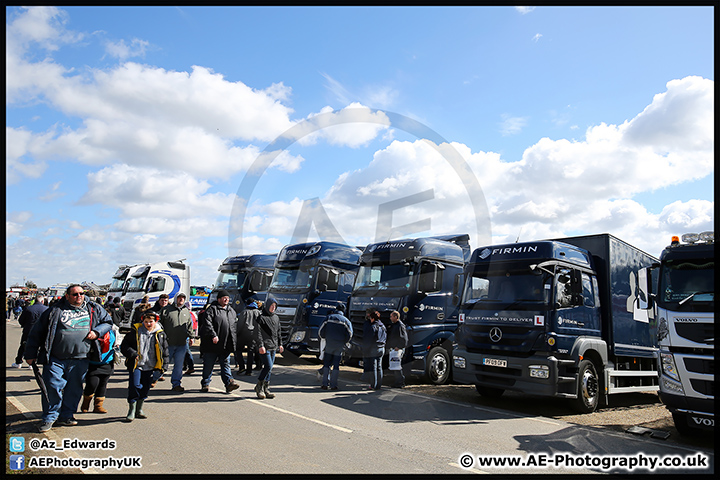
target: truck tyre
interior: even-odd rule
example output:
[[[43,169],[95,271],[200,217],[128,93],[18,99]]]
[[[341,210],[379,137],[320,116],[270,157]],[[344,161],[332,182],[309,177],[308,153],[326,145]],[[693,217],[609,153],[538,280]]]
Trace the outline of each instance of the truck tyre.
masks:
[[[595,411],[598,407],[600,395],[600,382],[595,365],[589,360],[584,359],[579,363],[578,374],[577,398],[574,402],[574,406],[576,410],[582,413],[590,413]]]
[[[435,346],[429,352],[426,361],[426,375],[432,384],[439,385],[447,383],[450,378],[450,356],[447,350],[439,346]]]
[[[488,398],[498,398],[502,396],[504,392],[504,389],[483,386],[476,384],[476,389],[481,396]]]

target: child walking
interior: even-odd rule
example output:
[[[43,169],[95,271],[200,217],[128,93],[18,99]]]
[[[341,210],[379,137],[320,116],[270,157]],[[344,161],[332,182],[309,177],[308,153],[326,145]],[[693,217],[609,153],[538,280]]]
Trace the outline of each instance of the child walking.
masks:
[[[129,371],[129,380],[128,397],[129,409],[125,421],[131,422],[136,418],[147,418],[142,409],[152,384],[154,371],[164,372],[164,366],[169,363],[169,350],[165,333],[158,322],[159,316],[154,312],[147,311],[141,316],[142,322],[133,325],[132,332],[125,335],[121,345],[121,352],[126,358],[126,365]]]

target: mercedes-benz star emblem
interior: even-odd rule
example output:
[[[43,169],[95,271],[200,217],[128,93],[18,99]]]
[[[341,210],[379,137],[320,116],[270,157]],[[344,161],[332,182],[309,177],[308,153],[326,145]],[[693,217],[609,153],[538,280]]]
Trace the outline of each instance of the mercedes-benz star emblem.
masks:
[[[499,327],[494,327],[490,330],[489,335],[492,342],[496,343],[500,341],[502,337],[502,332]]]

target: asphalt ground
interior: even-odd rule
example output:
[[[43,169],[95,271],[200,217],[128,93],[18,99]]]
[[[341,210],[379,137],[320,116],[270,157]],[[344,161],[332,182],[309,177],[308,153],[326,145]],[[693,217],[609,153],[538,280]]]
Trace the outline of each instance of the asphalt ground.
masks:
[[[660,400],[656,392],[647,392],[613,395],[609,396],[609,404],[590,414],[581,414],[574,411],[566,400],[556,398],[535,396],[507,391],[499,398],[495,399],[481,396],[473,385],[461,385],[452,383],[444,385],[430,385],[419,371],[414,371],[410,375],[406,375],[406,389],[410,391],[454,401],[507,410],[531,416],[540,416],[552,418],[579,425],[625,433],[630,427],[643,427],[650,430],[644,434],[649,436],[652,430],[658,434],[669,433],[669,437],[664,441],[681,445],[705,448],[714,448],[714,437],[712,433],[682,436],[675,427],[670,413]],[[300,369],[318,369],[321,365],[321,361],[311,356],[304,355],[298,358],[289,353],[282,363]],[[341,378],[359,380],[362,373],[362,368],[343,365],[341,369]],[[383,385],[389,388],[392,382],[392,373],[386,370]]]

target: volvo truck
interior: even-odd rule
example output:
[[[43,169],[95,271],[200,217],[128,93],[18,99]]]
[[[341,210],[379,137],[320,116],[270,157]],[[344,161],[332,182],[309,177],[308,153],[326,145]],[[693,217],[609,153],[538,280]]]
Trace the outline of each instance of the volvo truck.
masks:
[[[219,273],[214,286],[207,299],[208,305],[216,300],[219,290],[226,290],[230,295],[230,303],[239,314],[244,310],[246,301],[251,297],[260,301],[264,301],[271,281],[277,254],[255,254],[227,257],[218,268]]]
[[[639,290],[638,272],[656,262],[656,258],[608,234],[600,234],[549,240],[491,246],[476,249],[466,267],[466,277],[453,358],[454,381],[464,384],[474,384],[481,395],[497,397],[507,390],[542,396],[550,396],[568,399],[579,412],[592,412],[612,394],[658,390],[656,324],[647,311],[647,300]]]
[[[349,306],[349,317],[353,325],[352,348],[348,355],[351,359],[362,357],[362,344],[363,326],[367,309],[372,308],[379,310],[383,323],[390,327],[390,312],[398,311],[408,333],[408,344],[402,360],[403,369],[421,369],[432,384],[446,384],[451,378],[451,356],[454,333],[458,325],[458,305],[463,283],[463,268],[470,255],[469,235],[462,234],[412,239],[404,239],[371,244],[364,249]]]
[[[714,431],[714,232],[704,232],[700,234],[684,234],[681,240],[676,236],[671,239],[671,244],[661,252],[660,262],[647,271],[658,271],[657,282],[652,281],[653,276],[649,273],[642,274],[641,279],[646,285],[653,301],[651,306],[657,318],[657,339],[659,348],[658,367],[660,376],[659,397],[671,413],[678,432],[684,435],[690,435],[698,431]]]
[[[319,241],[285,246],[278,255],[268,295],[278,302],[276,312],[280,319],[282,340],[286,352],[297,355],[307,354],[320,355],[320,348],[318,330],[329,313],[337,307],[338,301],[347,304],[359,266],[359,262],[362,251],[355,247],[327,241]]]
[[[132,328],[131,323],[135,308],[141,303],[143,296],[148,295],[151,304],[155,303],[161,294],[168,294],[171,303],[177,294],[183,292],[188,299],[190,295],[190,267],[181,260],[149,264],[136,265],[128,274],[129,280],[123,303],[126,315],[120,326],[120,331],[126,331]]]

